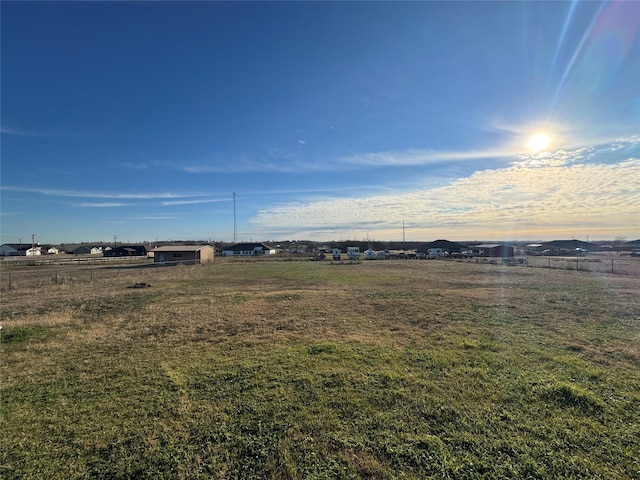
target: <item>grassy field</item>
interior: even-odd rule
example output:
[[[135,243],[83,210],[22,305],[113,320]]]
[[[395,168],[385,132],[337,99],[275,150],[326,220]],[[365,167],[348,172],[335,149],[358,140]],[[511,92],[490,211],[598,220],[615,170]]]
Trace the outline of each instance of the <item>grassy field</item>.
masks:
[[[101,283],[55,284],[3,292],[1,303],[1,430],[0,477],[7,479],[146,478],[215,479],[438,478],[571,478],[640,479],[640,277],[453,262],[240,262],[216,260],[213,265],[129,271]],[[126,288],[139,281],[152,283],[148,289]]]

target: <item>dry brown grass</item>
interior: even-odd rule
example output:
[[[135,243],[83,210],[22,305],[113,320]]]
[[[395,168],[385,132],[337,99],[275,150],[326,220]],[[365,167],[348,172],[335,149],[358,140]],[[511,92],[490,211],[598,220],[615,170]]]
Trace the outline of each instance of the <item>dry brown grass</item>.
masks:
[[[118,275],[95,275],[93,282],[56,283],[4,292],[0,303],[1,325],[16,340],[2,343],[2,387],[5,394],[3,442],[8,445],[0,471],[15,479],[44,472],[51,478],[130,478],[142,474],[135,465],[144,465],[145,474],[177,478],[337,478],[351,471],[353,478],[392,478],[400,471],[408,478],[466,477],[471,478],[580,478],[580,472],[593,471],[601,478],[628,478],[640,465],[628,452],[639,448],[634,411],[640,401],[640,277],[467,262],[411,261],[332,264],[328,262],[217,262],[210,266],[121,270]],[[150,288],[128,288],[136,282],[150,282]]]

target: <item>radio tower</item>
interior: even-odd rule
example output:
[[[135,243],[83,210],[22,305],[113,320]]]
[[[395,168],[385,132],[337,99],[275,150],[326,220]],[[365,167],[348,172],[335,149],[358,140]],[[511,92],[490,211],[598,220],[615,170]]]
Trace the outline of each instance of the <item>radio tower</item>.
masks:
[[[236,211],[236,196],[237,198],[236,192],[233,192],[233,196],[234,216],[234,226],[233,241],[237,243],[237,230]]]

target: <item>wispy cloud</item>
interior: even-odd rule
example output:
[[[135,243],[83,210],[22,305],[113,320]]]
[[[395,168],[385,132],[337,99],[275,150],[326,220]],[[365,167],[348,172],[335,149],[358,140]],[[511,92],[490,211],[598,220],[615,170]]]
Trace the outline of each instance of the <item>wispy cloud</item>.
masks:
[[[102,208],[117,207],[121,207],[130,205],[126,203],[114,202],[85,202],[83,203],[74,203],[73,205],[77,207],[85,207]]]
[[[4,126],[0,128],[0,133],[4,135],[24,136],[31,137],[46,137],[51,135],[21,129],[5,127]]]
[[[213,173],[236,173],[240,172],[244,173],[257,172],[292,173],[304,172],[322,169],[322,166],[310,161],[306,162],[300,162],[290,158],[274,159],[276,158],[254,159],[246,158],[222,163],[209,163],[199,164],[179,165],[178,168],[185,172],[194,174]]]
[[[523,152],[513,149],[490,149],[492,150],[456,151],[416,150],[400,151],[374,152],[342,157],[325,158],[320,161],[307,158],[303,160],[297,159],[288,153],[279,159],[270,157],[260,160],[246,158],[222,164],[218,163],[181,165],[177,167],[188,173],[198,174],[209,173],[256,172],[289,173],[303,173],[329,171],[339,168],[343,170],[356,170],[362,168],[379,167],[420,166],[449,162],[469,161],[484,159],[499,159],[512,158]]]
[[[147,164],[142,162],[137,163],[129,162],[125,162],[121,164],[126,168],[134,170],[144,170],[148,168]]]
[[[452,161],[461,161],[487,159],[512,158],[522,152],[511,150],[491,149],[493,150],[451,151],[421,150],[416,150],[393,152],[387,152],[369,153],[341,158],[339,163],[355,166],[417,166],[433,164]]]
[[[0,129],[0,134],[25,137],[40,138],[44,139],[51,138],[70,138],[91,137],[95,136],[95,134],[83,132],[57,132],[37,131],[26,129],[2,126]]]
[[[144,200],[182,198],[189,198],[203,196],[200,194],[189,194],[162,192],[158,193],[112,193],[95,191],[65,190],[34,187],[13,186],[1,185],[0,190],[30,193],[34,193],[49,196],[87,198],[118,199],[135,199]]]
[[[140,216],[132,217],[133,220],[144,221],[153,221],[174,220],[180,217],[175,216],[159,215],[157,216]]]
[[[166,201],[160,202],[164,206],[187,205],[198,204],[202,204],[220,202],[227,202],[231,201],[231,198],[225,198],[210,198],[187,200]]]

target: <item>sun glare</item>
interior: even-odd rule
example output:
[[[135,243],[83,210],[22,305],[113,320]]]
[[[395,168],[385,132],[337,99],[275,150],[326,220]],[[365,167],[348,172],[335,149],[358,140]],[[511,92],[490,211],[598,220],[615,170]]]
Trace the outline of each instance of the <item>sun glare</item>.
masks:
[[[538,133],[530,138],[527,144],[530,150],[536,152],[543,150],[549,145],[550,139],[548,135],[544,133]]]

